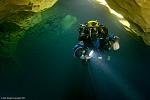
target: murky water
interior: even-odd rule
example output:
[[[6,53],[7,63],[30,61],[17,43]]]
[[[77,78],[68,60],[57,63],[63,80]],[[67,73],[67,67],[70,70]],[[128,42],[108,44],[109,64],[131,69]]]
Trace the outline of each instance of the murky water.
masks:
[[[60,0],[53,8],[49,9],[41,14],[42,18],[42,22],[26,31],[26,36],[22,39],[18,45],[16,57],[16,65],[10,67],[11,64],[7,64],[6,67],[1,74],[1,86],[0,95],[5,96],[24,96],[30,100],[40,100],[44,99],[53,100],[71,100],[73,99],[80,100],[143,100],[150,99],[149,94],[150,88],[149,84],[150,84],[149,78],[150,72],[149,64],[150,48],[138,39],[133,38],[133,35],[125,30],[123,28],[121,24],[117,22],[114,16],[110,15],[106,8],[90,2],[87,0]],[[120,50],[107,52],[103,56],[110,56],[110,62],[105,58],[101,61],[92,61],[86,65],[82,65],[79,60],[73,57],[73,53],[72,48],[76,44],[78,35],[78,31],[77,31],[79,24],[91,19],[95,19],[99,20],[102,24],[108,27],[110,33],[114,33],[120,37],[120,42],[121,46]],[[71,24],[68,25],[69,21]]]

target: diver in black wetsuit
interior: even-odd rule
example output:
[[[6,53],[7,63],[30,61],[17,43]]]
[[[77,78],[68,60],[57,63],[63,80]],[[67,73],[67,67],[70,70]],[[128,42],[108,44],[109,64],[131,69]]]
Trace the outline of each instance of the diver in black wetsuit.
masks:
[[[79,35],[78,39],[79,43],[74,47],[74,52],[75,56],[79,55],[77,56],[84,59],[87,57],[85,57],[86,55],[89,59],[91,58],[87,56],[88,55],[88,52],[87,52],[89,48],[100,50],[109,50],[113,47],[114,50],[118,50],[119,48],[119,44],[118,42],[119,38],[117,36],[111,35],[108,34],[108,30],[107,27],[106,27],[102,25],[97,21],[88,21],[85,25],[83,24],[80,25],[79,30]],[[115,48],[114,44],[117,43],[118,43]]]

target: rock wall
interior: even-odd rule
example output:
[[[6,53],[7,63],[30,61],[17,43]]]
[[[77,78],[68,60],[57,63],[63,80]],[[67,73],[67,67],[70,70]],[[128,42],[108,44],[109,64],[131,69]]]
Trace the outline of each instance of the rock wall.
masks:
[[[37,12],[50,7],[55,4],[55,2],[58,0],[9,0],[12,5],[17,5],[15,6],[20,7],[20,9],[26,10],[30,11]]]
[[[141,36],[146,44],[150,45],[150,0],[106,0],[106,1],[110,7],[116,11],[117,12],[123,15],[125,19],[127,19],[129,21],[132,32],[136,33],[139,36]]]
[[[42,20],[41,15],[41,11],[42,11],[53,6],[57,1],[58,0],[0,0],[0,58],[1,56],[3,57],[8,56],[6,57],[12,56],[15,51],[18,42],[24,35],[24,31],[38,23]]]

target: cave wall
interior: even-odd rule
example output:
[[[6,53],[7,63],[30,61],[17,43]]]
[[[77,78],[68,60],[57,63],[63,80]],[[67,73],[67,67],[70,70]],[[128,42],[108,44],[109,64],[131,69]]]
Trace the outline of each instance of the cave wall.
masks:
[[[38,12],[44,10],[44,9],[52,7],[57,1],[58,0],[0,0],[0,19],[1,21],[4,17],[6,19],[7,16],[10,16],[14,13],[16,13],[20,11],[25,11],[34,12]]]
[[[38,23],[42,20],[41,16],[41,12],[53,6],[57,1],[58,0],[0,0],[0,57],[9,57],[14,55],[18,41],[24,36],[24,31],[25,31],[31,27]]]
[[[111,8],[117,12],[123,15],[125,19],[129,21],[132,32],[136,33],[139,36],[141,36],[146,44],[150,45],[150,0],[106,0],[106,1]]]
[[[34,12],[37,12],[45,9],[50,7],[55,4],[55,2],[58,0],[9,0],[11,4],[21,8],[25,10],[30,10]]]

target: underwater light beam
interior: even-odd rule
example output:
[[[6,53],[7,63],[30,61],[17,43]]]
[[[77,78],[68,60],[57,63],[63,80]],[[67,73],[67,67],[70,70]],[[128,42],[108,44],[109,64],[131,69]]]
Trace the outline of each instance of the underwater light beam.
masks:
[[[121,77],[119,76],[121,75],[119,75],[114,72],[113,73],[113,69],[112,71],[107,64],[107,62],[100,60],[93,60],[92,58],[92,68],[96,69],[97,70],[101,70],[112,79],[115,84],[121,89],[125,96],[126,96],[130,99],[128,100],[144,100],[142,96],[137,93],[130,85],[129,87],[129,83],[128,85],[125,80]]]

